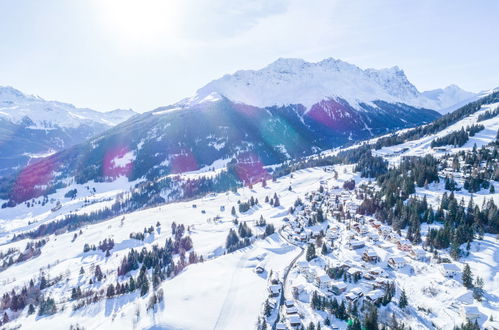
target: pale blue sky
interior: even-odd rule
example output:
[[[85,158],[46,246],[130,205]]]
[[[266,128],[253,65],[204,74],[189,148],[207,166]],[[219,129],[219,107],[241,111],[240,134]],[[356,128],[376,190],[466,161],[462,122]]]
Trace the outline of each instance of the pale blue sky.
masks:
[[[383,1],[287,0],[138,0],[43,0],[0,0],[0,85],[10,85],[27,93],[105,111],[117,108],[131,108],[141,112],[172,103],[191,95],[204,84],[226,73],[231,73],[239,69],[258,69],[280,57],[297,57],[315,61],[328,57],[338,58],[365,68],[370,67],[379,68],[399,65],[419,90],[439,88],[454,83],[467,90],[478,91],[499,86],[499,1],[389,0]]]

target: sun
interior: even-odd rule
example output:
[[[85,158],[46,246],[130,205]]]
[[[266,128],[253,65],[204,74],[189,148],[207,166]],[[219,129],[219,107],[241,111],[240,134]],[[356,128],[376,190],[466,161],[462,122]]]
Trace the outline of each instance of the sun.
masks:
[[[97,15],[105,29],[113,35],[113,38],[132,46],[145,46],[152,45],[166,38],[173,37],[175,33],[175,20],[178,15],[178,10],[177,1],[172,0],[97,0],[93,2],[97,11]]]

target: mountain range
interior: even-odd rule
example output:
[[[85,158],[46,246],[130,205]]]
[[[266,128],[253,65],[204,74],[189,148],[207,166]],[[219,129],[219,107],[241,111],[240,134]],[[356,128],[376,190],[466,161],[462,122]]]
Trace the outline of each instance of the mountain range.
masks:
[[[89,109],[76,107],[70,104],[54,101],[48,101],[36,96],[27,95],[11,87],[0,87],[0,176],[5,176],[25,166],[35,160],[85,141],[94,136],[122,122],[136,114],[134,111],[120,109],[104,113]]]
[[[240,71],[213,81],[198,90],[194,96],[182,100],[178,103],[135,116],[111,128],[119,120],[113,121],[101,113],[94,117],[95,112],[56,102],[49,102],[50,106],[69,114],[68,124],[44,121],[37,117],[28,123],[19,114],[16,125],[24,125],[25,132],[35,125],[35,131],[50,132],[55,125],[63,131],[74,128],[72,122],[79,123],[78,129],[89,139],[31,164],[15,175],[6,176],[2,185],[0,198],[20,202],[61,186],[66,178],[74,178],[77,183],[113,180],[122,175],[131,180],[145,178],[153,180],[162,176],[218,166],[231,162],[251,164],[257,167],[279,163],[390,132],[431,122],[456,105],[477,97],[474,93],[467,92],[454,85],[434,91],[419,92],[398,67],[378,70],[372,69],[363,70],[356,66],[339,60],[329,59],[314,63],[296,59],[280,59],[262,69]],[[29,96],[26,102],[43,108],[47,101]],[[10,108],[14,109],[19,102],[14,94]]]

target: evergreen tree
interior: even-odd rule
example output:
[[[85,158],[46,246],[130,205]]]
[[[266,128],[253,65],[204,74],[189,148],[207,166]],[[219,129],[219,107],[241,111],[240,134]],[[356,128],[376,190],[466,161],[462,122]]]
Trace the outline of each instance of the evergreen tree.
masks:
[[[306,255],[306,259],[307,261],[311,261],[312,259],[316,258],[316,253],[314,244],[309,244],[307,248]]]
[[[462,275],[462,280],[463,284],[467,289],[471,289],[473,286],[473,277],[469,264],[465,264]]]
[[[407,297],[406,294],[405,290],[403,290],[400,297],[399,303],[399,307],[403,309],[408,305]]]

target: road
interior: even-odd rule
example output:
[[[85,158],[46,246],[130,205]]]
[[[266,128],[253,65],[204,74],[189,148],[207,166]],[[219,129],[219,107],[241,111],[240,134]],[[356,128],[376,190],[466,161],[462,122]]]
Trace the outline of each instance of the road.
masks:
[[[278,230],[279,235],[286,241],[290,244],[295,246],[299,248],[300,249],[300,253],[293,259],[287,267],[286,269],[283,277],[282,294],[285,295],[286,290],[287,280],[289,273],[298,259],[302,256],[305,251],[305,250],[302,246],[297,244],[290,240],[282,234],[282,233],[284,226]],[[275,325],[279,322],[280,318],[280,314],[282,306],[282,301],[286,299],[280,299],[279,302],[278,311],[279,311],[276,319],[274,323],[273,328],[275,328]]]

